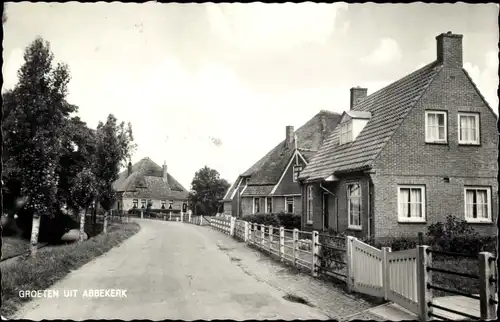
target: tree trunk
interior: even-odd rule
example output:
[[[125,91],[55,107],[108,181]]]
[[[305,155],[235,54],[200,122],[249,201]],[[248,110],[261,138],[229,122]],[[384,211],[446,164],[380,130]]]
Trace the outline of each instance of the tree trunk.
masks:
[[[37,252],[37,247],[39,235],[40,220],[40,216],[34,212],[33,217],[32,223],[31,240],[31,244],[30,251],[32,256],[35,256]]]
[[[85,225],[85,221],[87,212],[87,208],[85,208],[85,211],[80,213],[80,227],[79,240],[81,243],[84,239],[85,230],[84,229]]]
[[[108,218],[108,211],[105,211],[104,214],[103,230],[103,231],[105,234],[107,230]]]

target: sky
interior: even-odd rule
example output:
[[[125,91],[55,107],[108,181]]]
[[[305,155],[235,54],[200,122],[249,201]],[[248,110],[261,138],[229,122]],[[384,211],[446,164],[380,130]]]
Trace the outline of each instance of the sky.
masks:
[[[340,113],[349,109],[349,89],[356,86],[367,87],[370,94],[436,59],[436,36],[447,31],[463,34],[464,66],[492,108],[498,110],[498,6],[494,4],[348,4],[344,3],[318,4],[309,2],[297,4],[220,4],[100,3],[21,3],[7,3],[3,47],[3,92],[17,83],[17,71],[22,64],[24,50],[38,35],[49,42],[56,61],[68,64],[71,72],[68,101],[80,107],[78,114],[93,129],[111,113],[120,121],[131,122],[137,149],[131,162],[148,157],[160,165],[166,160],[170,174],[188,189],[196,171],[206,165],[217,170],[230,183],[285,138],[285,126],[292,125],[297,129],[322,109]]]

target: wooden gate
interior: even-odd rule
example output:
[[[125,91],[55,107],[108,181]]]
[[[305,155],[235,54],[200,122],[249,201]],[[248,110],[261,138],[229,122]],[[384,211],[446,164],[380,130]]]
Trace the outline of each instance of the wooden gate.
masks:
[[[386,293],[387,300],[391,301],[403,307],[416,314],[419,314],[417,283],[417,248],[414,249],[399,251],[391,253],[387,253],[386,266]]]
[[[355,292],[362,293],[377,297],[384,297],[383,270],[383,260],[382,251],[356,239],[353,239],[351,251],[352,260],[353,278],[353,287]]]

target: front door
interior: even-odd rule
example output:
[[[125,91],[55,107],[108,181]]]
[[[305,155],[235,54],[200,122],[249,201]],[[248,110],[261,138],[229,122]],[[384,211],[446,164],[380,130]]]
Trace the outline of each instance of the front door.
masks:
[[[329,195],[328,193],[324,193],[323,196],[323,208],[323,230],[328,230],[329,228]]]

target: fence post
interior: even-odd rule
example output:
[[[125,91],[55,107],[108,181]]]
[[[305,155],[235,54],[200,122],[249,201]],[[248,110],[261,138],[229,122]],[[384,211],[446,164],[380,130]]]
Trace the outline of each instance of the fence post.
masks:
[[[268,231],[269,233],[269,250],[272,251],[273,237],[274,229],[272,225],[269,225]]]
[[[480,252],[479,255],[479,270],[480,286],[479,284],[480,292],[480,308],[481,320],[494,320],[496,317],[496,313],[495,304],[490,300],[495,300],[496,290],[495,285],[498,283],[496,282],[497,276],[496,271],[494,263],[495,260],[492,254],[488,252]]]
[[[265,248],[265,226],[263,223],[261,226],[261,246],[264,250]]]
[[[424,237],[423,232],[418,232],[418,245],[424,245]]]
[[[248,222],[244,221],[244,241],[247,242],[248,242],[249,236],[249,227]]]
[[[184,214],[181,208],[180,215],[180,222],[183,222],[184,220]]]
[[[169,221],[173,220],[172,219],[172,211],[170,211],[169,214]]]
[[[293,229],[293,265],[297,266],[297,262],[296,260],[297,258],[298,248],[299,230],[297,229]]]
[[[192,220],[191,213],[191,212],[188,212],[188,219],[191,224],[191,218]]]
[[[143,211],[141,211],[141,219],[143,219]]]
[[[280,240],[279,241],[279,250],[280,260],[283,262],[285,258],[285,231],[283,226],[282,225],[279,229]]]
[[[235,217],[231,217],[230,235],[233,236],[234,236],[235,232]]]
[[[429,246],[417,246],[417,276],[418,278],[417,283],[419,315],[420,321],[427,321],[431,320],[432,307],[427,304],[432,303],[433,294],[432,296],[432,289],[426,286],[432,282],[432,271],[427,271],[427,267],[431,266],[432,262],[432,254],[428,252]]]
[[[311,266],[312,272],[312,276],[316,277],[318,276],[319,260],[319,251],[320,247],[319,240],[319,232],[317,231],[313,231],[312,234],[311,253],[312,251],[312,268]]]
[[[388,294],[390,290],[390,277],[389,264],[388,255],[391,251],[391,247],[382,247],[382,256],[383,256],[382,260],[383,260],[382,264],[383,280],[384,296],[384,300],[387,301],[388,299]]]
[[[354,270],[353,264],[354,260],[353,255],[352,245],[354,238],[353,236],[346,236],[345,239],[346,239],[345,244],[346,242],[346,278],[347,290],[349,293],[353,291],[354,287],[354,273],[353,268]]]

